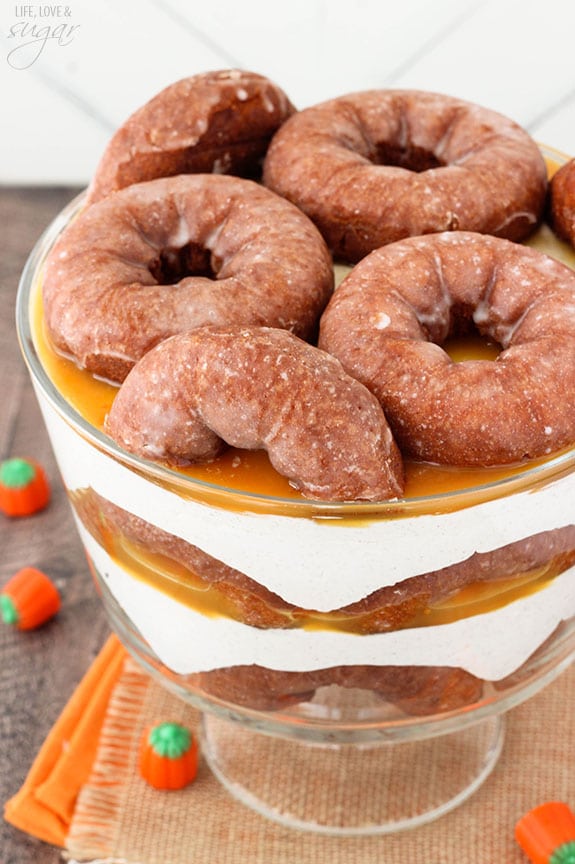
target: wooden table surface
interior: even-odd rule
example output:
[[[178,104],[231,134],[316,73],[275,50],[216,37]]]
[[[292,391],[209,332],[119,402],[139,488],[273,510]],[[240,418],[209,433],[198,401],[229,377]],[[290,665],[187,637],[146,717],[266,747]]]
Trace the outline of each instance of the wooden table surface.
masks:
[[[36,566],[48,573],[61,590],[62,608],[57,617],[40,629],[25,634],[0,624],[0,801],[1,805],[18,790],[43,740],[109,632],[102,609],[96,595],[25,365],[20,355],[14,323],[14,311],[18,280],[27,255],[44,228],[78,190],[65,188],[0,188],[0,399],[0,460],[15,456],[32,456],[44,465],[51,481],[53,493],[50,505],[45,511],[32,517],[14,520],[0,514],[0,586],[23,565]],[[0,864],[54,864],[62,859],[56,848],[29,837],[0,820]]]

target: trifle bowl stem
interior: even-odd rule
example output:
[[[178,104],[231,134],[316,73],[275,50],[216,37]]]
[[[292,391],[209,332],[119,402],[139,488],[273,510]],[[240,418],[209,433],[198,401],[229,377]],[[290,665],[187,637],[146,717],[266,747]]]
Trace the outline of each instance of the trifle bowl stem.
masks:
[[[292,828],[332,835],[369,835],[393,833],[435,820],[461,804],[478,789],[494,768],[502,750],[504,738],[504,716],[494,715],[461,729],[418,740],[388,741],[361,743],[323,743],[269,735],[214,714],[204,713],[202,717],[202,747],[210,768],[229,792],[243,803],[270,819]]]

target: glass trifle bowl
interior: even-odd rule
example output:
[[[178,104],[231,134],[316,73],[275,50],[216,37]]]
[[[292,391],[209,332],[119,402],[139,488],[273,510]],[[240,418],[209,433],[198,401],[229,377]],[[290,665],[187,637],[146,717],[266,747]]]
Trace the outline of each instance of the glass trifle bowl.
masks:
[[[101,430],[116,390],[53,351],[43,328],[41,296],[43,265],[55,241],[82,207],[82,196],[61,213],[39,241],[24,270],[18,298],[17,325],[22,348],[96,584],[113,628],[132,655],[158,680],[201,711],[203,751],[212,770],[236,797],[269,817],[290,826],[333,834],[386,833],[421,824],[451,810],[476,790],[497,762],[503,742],[504,713],[542,688],[570,663],[575,653],[575,447],[546,458],[501,469],[455,469],[410,465],[405,497],[380,503],[307,501],[271,470],[265,454],[230,450],[212,464],[178,471],[128,454]],[[573,264],[570,251],[543,227],[530,242]],[[547,150],[550,164],[562,158]]]

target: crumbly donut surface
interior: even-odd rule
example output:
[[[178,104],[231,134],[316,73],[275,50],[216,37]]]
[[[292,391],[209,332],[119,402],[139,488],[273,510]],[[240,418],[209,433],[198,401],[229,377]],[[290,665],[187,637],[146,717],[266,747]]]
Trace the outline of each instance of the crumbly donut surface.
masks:
[[[269,328],[205,328],[167,339],[141,360],[123,383],[108,415],[107,432],[125,449],[140,456],[175,464],[185,464],[213,459],[220,451],[223,442],[242,449],[266,449],[275,468],[309,498],[335,500],[383,500],[400,496],[403,486],[403,470],[400,456],[378,402],[364,386],[344,372],[338,360],[285,331]]]
[[[183,173],[226,173],[249,177],[260,175],[262,160],[273,133],[295,109],[283,91],[266,77],[247,71],[232,69],[204,73],[177,81],[163,90],[129,117],[111,139],[97,167],[88,192],[88,203],[92,203],[126,186],[164,176],[172,176]]]
[[[413,90],[374,90],[342,96],[301,111],[289,119],[276,134],[265,158],[264,183],[298,205],[318,226],[335,256],[354,263],[379,246],[410,236],[449,230],[469,230],[520,240],[533,231],[542,217],[547,185],[545,164],[536,144],[520,126],[494,111],[448,96]]]
[[[438,463],[457,465],[501,465],[545,455],[575,442],[575,272],[541,252],[505,240],[468,232],[456,232],[406,239],[373,252],[355,267],[334,294],[322,317],[319,345],[340,359],[345,369],[364,384],[379,398],[403,455]],[[495,361],[452,361],[441,346],[449,335],[471,327],[498,343],[503,348]]]
[[[575,159],[571,159],[558,170],[551,179],[550,188],[550,221],[554,231],[561,238],[575,247]]]
[[[163,178],[134,185],[86,209],[70,224],[52,250],[48,260],[43,285],[43,299],[47,329],[56,348],[75,357],[80,365],[111,380],[122,380],[135,362],[148,350],[167,336],[203,325],[240,323],[273,326],[290,330],[305,338],[312,334],[333,289],[333,267],[327,248],[315,226],[293,205],[251,180],[211,174]],[[200,269],[194,276],[195,258],[200,258]]]

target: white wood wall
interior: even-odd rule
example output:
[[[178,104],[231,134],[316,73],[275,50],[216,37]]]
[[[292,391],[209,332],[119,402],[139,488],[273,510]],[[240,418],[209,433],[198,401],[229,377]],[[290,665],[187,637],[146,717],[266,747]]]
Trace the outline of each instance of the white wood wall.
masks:
[[[374,87],[414,87],[456,95],[501,111],[525,126],[538,140],[575,155],[575,0],[338,0],[188,0],[71,0],[68,4],[0,1],[0,36],[0,183],[87,183],[110,134],[136,108],[171,81],[203,70],[239,66],[264,73],[281,85],[299,108],[350,91]]]

